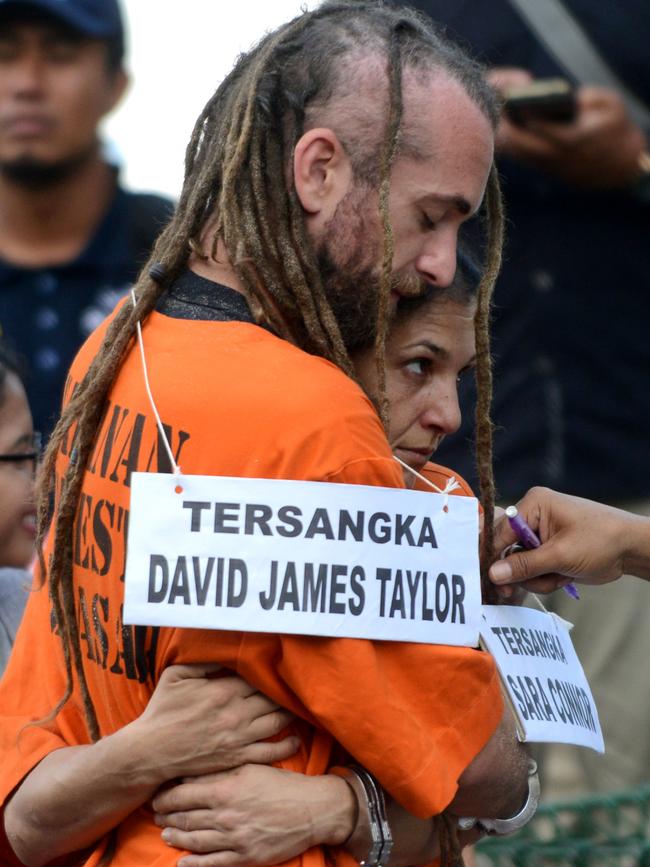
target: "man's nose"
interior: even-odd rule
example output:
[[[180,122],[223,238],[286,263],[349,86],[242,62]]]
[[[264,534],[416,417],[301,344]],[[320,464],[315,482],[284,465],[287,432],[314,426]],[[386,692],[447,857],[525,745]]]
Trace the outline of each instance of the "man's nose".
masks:
[[[16,96],[32,97],[41,93],[43,88],[44,74],[44,64],[41,57],[36,52],[29,52],[21,55],[13,65],[8,75],[9,80]]]
[[[416,270],[426,280],[433,285],[443,288],[448,287],[453,281],[456,270],[456,249],[457,235],[456,230],[450,227],[439,227],[430,233],[424,242],[422,250],[415,263]]]

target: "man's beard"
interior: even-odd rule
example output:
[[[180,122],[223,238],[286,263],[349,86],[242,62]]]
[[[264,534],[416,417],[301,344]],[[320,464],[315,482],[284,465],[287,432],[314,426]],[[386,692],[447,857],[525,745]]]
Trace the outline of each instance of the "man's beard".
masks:
[[[316,255],[325,294],[340,330],[346,348],[350,353],[373,345],[376,336],[379,305],[380,282],[372,268],[349,265],[342,267],[335,263],[328,247],[322,247]]]
[[[317,261],[325,294],[335,316],[346,348],[350,353],[366,349],[374,345],[377,335],[382,281],[380,271],[381,253],[379,215],[372,219],[372,205],[369,201],[371,192],[355,186],[343,199],[326,227],[325,234],[316,251]],[[392,273],[388,292],[396,291],[401,296],[422,295],[428,284],[418,276]]]
[[[23,156],[11,161],[0,162],[0,173],[5,179],[18,186],[31,190],[45,190],[56,186],[66,180],[77,172],[80,166],[86,162],[89,156],[89,151],[55,162],[49,162],[30,156]]]

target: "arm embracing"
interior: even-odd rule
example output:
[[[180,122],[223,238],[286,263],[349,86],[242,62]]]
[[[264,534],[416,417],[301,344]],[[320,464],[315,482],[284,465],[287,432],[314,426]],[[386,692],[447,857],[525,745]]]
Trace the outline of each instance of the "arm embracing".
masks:
[[[296,738],[257,743],[282,731],[292,716],[237,677],[213,678],[217,665],[172,666],[164,671],[144,713],[132,723],[93,744],[57,749],[45,757],[20,784],[5,808],[5,833],[18,858],[29,867],[39,867],[60,855],[81,849],[98,839],[142,803],[152,797],[161,784],[182,775],[224,770],[248,762],[271,762],[285,758],[297,748]]]
[[[477,651],[445,648],[418,648],[393,644],[379,650],[398,657],[411,654],[428,656],[435,672],[434,660],[449,666],[462,685],[453,689],[446,679],[451,694],[446,701],[434,702],[437,712],[431,712],[432,727],[425,732],[423,722],[430,713],[426,678],[413,685],[414,673],[423,670],[400,661],[411,682],[401,702],[396,692],[391,700],[400,711],[401,723],[390,730],[378,715],[369,732],[375,744],[364,738],[355,757],[385,783],[392,778],[385,765],[396,766],[395,777],[404,783],[401,792],[422,790],[421,798],[435,799],[435,807],[418,808],[418,801],[411,795],[420,819],[410,813],[392,797],[388,798],[388,814],[395,841],[390,862],[393,866],[427,862],[438,854],[437,825],[430,817],[448,808],[457,815],[508,818],[518,812],[526,798],[527,756],[517,741],[510,711],[504,711],[499,687],[491,658]],[[281,770],[252,767],[189,780],[160,793],[153,802],[166,842],[196,853],[183,858],[184,867],[214,864],[231,867],[285,860],[314,845],[343,845],[356,860],[363,860],[371,846],[367,807],[341,777],[310,777]],[[331,668],[332,676],[339,672],[336,691],[329,693],[326,674],[318,680],[319,692],[326,690],[331,699],[330,715],[336,711],[335,701],[343,701],[346,677],[341,660],[352,666],[353,650],[376,662],[375,647],[367,642],[348,642],[337,666]],[[360,687],[339,711],[338,726],[354,715],[358,725],[372,724],[372,715],[364,716],[364,689]],[[417,777],[417,767],[401,760],[419,749],[440,757],[435,767],[427,764],[424,780]],[[346,642],[310,640],[312,654],[320,650],[320,671],[330,670],[324,659]],[[301,688],[311,707],[323,712],[321,701]],[[311,681],[319,665],[314,655],[310,664]],[[353,727],[346,728],[349,745],[356,739]],[[478,833],[463,836],[464,844],[478,838]],[[255,652],[256,660],[271,658],[272,654]],[[297,692],[299,673],[290,663]],[[257,636],[256,646],[273,639]],[[282,665],[288,665],[291,654],[285,652]],[[420,714],[412,723],[410,709]]]

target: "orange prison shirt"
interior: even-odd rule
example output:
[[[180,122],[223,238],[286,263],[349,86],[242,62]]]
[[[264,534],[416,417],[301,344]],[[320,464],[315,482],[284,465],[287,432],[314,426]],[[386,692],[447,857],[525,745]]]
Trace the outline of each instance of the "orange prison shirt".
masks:
[[[162,670],[173,663],[214,661],[230,668],[300,717],[291,727],[302,738],[300,751],[281,765],[292,770],[319,775],[346,752],[367,768],[400,803],[422,818],[438,813],[453,799],[460,773],[487,742],[501,718],[502,702],[493,659],[478,650],[431,645],[170,628],[128,627],[122,623],[123,576],[129,505],[130,471],[170,471],[146,394],[138,347],[132,349],[113,385],[85,478],[74,536],[74,584],[85,672],[103,735],[113,732],[142,714]],[[392,458],[376,413],[362,391],[337,368],[248,323],[179,320],[154,312],[142,328],[152,390],[174,453],[184,473],[402,486],[401,471]],[[78,689],[51,726],[24,726],[48,714],[62,695],[64,680],[62,656],[46,588],[33,592],[0,690],[0,804],[40,760],[53,749],[88,742]],[[171,867],[181,855],[162,842],[148,807],[143,805],[120,825],[113,867]],[[68,390],[83,377],[104,335],[106,324],[89,338],[72,366]],[[321,867],[327,855],[317,847],[290,863]],[[81,863],[96,865],[106,842],[100,840]],[[60,454],[58,471],[62,474],[68,462],[69,443]]]

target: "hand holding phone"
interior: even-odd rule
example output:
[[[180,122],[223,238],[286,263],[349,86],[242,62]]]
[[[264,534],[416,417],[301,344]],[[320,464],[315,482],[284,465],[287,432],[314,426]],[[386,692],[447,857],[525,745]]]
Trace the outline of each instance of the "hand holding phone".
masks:
[[[525,126],[532,121],[563,123],[570,123],[575,119],[577,112],[577,102],[574,89],[569,82],[561,78],[539,79],[522,86],[508,88],[504,92],[504,112],[510,121],[520,126]]]

